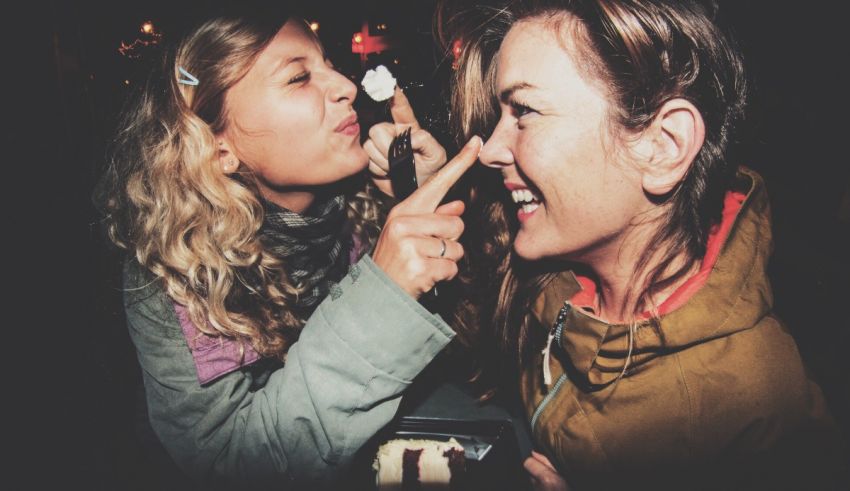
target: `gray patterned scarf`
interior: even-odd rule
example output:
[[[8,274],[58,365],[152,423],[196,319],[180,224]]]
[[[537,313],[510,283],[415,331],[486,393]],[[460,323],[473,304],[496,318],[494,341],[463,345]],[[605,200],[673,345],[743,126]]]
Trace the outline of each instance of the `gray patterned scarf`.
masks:
[[[298,314],[304,317],[308,317],[328,293],[331,285],[341,279],[347,271],[349,264],[349,250],[351,246],[351,232],[347,222],[346,199],[342,194],[325,200],[316,200],[302,215],[266,201],[264,222],[260,231],[264,245],[283,260],[285,270],[294,284],[299,287],[305,287],[305,293],[299,298],[295,308]]]

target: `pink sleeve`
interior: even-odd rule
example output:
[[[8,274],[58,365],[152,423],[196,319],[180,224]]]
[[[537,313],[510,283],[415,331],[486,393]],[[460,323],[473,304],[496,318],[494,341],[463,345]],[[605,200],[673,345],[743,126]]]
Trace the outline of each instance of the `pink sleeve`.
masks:
[[[191,319],[186,307],[175,302],[174,307],[185,338],[189,346],[196,367],[199,384],[204,385],[240,368],[252,364],[261,357],[250,345],[231,338],[209,336],[200,331]]]

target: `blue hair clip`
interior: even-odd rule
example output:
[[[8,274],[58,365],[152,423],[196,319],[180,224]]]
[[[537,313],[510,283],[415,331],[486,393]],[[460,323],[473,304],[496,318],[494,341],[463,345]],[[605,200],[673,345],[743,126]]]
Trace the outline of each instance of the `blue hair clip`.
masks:
[[[187,78],[178,78],[177,82],[186,85],[195,86],[199,85],[199,80],[194,76],[187,71],[182,67],[178,67],[178,71]]]

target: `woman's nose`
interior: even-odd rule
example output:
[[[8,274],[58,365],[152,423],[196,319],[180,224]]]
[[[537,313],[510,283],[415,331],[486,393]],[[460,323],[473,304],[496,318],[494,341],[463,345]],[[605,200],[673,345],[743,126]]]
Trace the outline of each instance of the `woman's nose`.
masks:
[[[343,75],[335,70],[331,74],[329,96],[333,102],[346,101],[350,102],[354,100],[357,93],[357,89],[356,85]]]
[[[482,164],[494,168],[500,168],[514,164],[513,154],[507,143],[507,139],[503,131],[497,126],[490,138],[485,142],[479,155],[479,159]]]

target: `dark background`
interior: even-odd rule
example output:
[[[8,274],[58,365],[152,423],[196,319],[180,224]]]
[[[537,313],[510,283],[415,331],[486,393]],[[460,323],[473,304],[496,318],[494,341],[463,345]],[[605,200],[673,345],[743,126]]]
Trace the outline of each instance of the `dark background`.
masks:
[[[82,483],[87,489],[146,489],[154,482],[136,436],[133,407],[140,378],[134,352],[123,324],[116,255],[104,243],[90,196],[103,162],[104,150],[126,94],[144,73],[144,55],[133,61],[116,52],[121,41],[133,42],[143,21],[152,20],[167,36],[205,3],[202,1],[77,2],[39,1],[18,5],[7,14],[3,30],[6,72],[3,139],[6,164],[3,218],[6,224],[7,280],[13,294],[4,296],[9,316],[7,350],[12,355],[4,393],[17,456],[27,482]],[[721,1],[723,15],[742,46],[752,85],[748,116],[741,134],[743,162],[764,175],[773,205],[775,249],[770,271],[778,311],[796,338],[804,358],[822,388],[847,440],[850,409],[850,372],[847,368],[850,323],[845,312],[850,300],[850,233],[850,180],[845,146],[848,142],[845,26],[829,1],[790,4],[760,0]],[[359,56],[351,53],[349,40],[364,19],[386,23],[401,47],[367,63],[400,61],[393,69],[402,83],[425,84],[411,89],[419,111],[438,134],[446,121],[441,96],[448,67],[432,45],[431,22],[432,0],[299,2],[306,17],[320,21],[320,36],[339,70],[359,81],[363,72]],[[358,105],[366,120],[382,117],[361,92]]]

